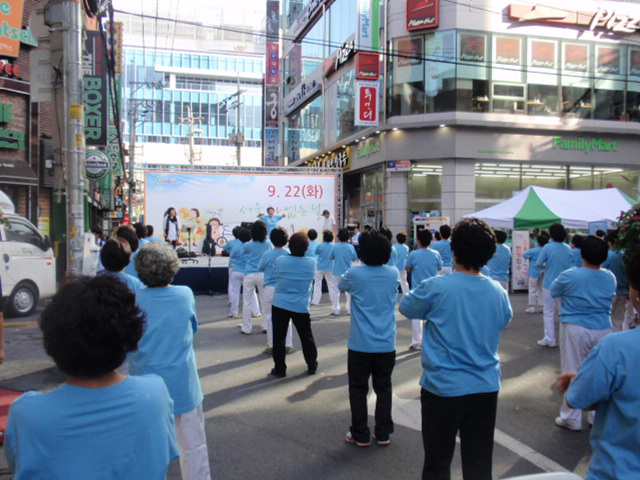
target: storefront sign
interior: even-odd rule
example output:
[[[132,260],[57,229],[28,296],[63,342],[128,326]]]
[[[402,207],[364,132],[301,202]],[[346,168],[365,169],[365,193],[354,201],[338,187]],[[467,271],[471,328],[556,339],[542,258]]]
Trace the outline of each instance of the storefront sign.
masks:
[[[289,58],[287,82],[290,86],[294,86],[300,84],[301,80],[302,67],[301,54],[302,45],[295,45],[289,54]]]
[[[372,53],[358,52],[356,55],[356,78],[364,80],[378,80],[380,75],[380,64],[379,55],[376,53]]]
[[[358,49],[370,51],[371,50],[377,51],[379,47],[379,11],[380,9],[379,0],[358,0],[357,5],[357,45]]]
[[[106,154],[98,150],[88,150],[86,153],[86,163],[85,161],[86,169],[86,175],[89,180],[99,180],[105,177],[108,173],[110,169],[110,164],[109,159]]]
[[[293,23],[287,32],[288,38],[292,38],[298,41],[298,37],[303,33],[306,28],[320,11],[326,0],[311,0]]]
[[[266,92],[265,99],[265,126],[278,126],[278,114],[279,106],[278,97],[279,99],[278,91],[278,87],[270,86],[265,87]]]
[[[621,58],[620,49],[616,47],[607,47],[599,46],[597,49],[597,72],[605,74],[621,74]]]
[[[19,53],[21,37],[25,35],[25,41],[29,35],[22,28],[22,21],[24,0],[0,0],[0,56],[18,57]]]
[[[279,128],[265,128],[265,166],[277,166],[279,162],[278,161],[278,144]]]
[[[521,41],[519,38],[505,37],[496,37],[496,51],[495,62],[499,64],[510,65],[521,65]]]
[[[267,85],[279,85],[280,72],[279,49],[279,44],[276,42],[268,42],[266,50],[266,81],[265,79]]]
[[[15,122],[14,119],[14,104],[4,103],[0,103],[0,149],[21,150],[25,150],[25,133],[12,127]]]
[[[588,45],[564,43],[564,56],[563,69],[569,71],[584,72],[588,72]]]
[[[371,140],[369,141],[360,143],[356,151],[356,157],[361,158],[370,155],[379,151],[380,146],[379,141],[375,140]]]
[[[407,0],[406,5],[406,29],[410,31],[424,29],[434,28],[438,27],[438,0]]]
[[[586,154],[597,151],[602,152],[618,152],[619,147],[619,143],[617,140],[611,141],[606,141],[602,139],[593,138],[589,139],[581,137],[577,139],[566,139],[560,136],[553,136],[553,149],[578,151],[582,151]]]
[[[107,58],[103,40],[100,32],[86,31],[87,36],[83,58],[84,82],[83,96],[84,112],[85,136],[86,146],[106,146],[107,142],[108,102]]]
[[[116,22],[110,23],[110,22],[106,24],[107,38],[107,52],[109,58],[114,58],[115,62],[114,65],[115,75],[122,75],[123,71],[123,54],[122,50],[123,42],[123,26],[122,22]]]
[[[556,43],[547,41],[532,40],[531,43],[530,56],[531,60],[530,62],[531,66],[539,68],[552,69],[556,69]]]
[[[387,171],[394,171],[398,172],[405,171],[410,171],[411,167],[411,160],[396,160],[394,161],[387,161]]]
[[[378,93],[379,85],[377,81],[356,81],[355,92],[356,95],[355,110],[356,115],[354,121],[354,125],[359,126],[375,126],[379,124],[378,111]]]
[[[345,171],[348,171],[350,168],[350,159],[347,151],[343,149],[343,151],[331,153],[327,157],[312,160],[306,163],[307,168],[308,167],[335,168],[341,168]]]
[[[512,290],[527,290],[528,288],[527,263],[524,254],[529,248],[530,243],[529,232],[528,230],[514,230],[512,236],[512,250],[511,273],[511,284]]]
[[[318,75],[318,78],[313,78],[307,77],[304,82],[299,85],[289,94],[285,100],[285,115],[288,115],[296,109],[303,105],[306,101],[310,99],[321,90],[322,83]]]
[[[275,0],[267,0],[267,11],[266,26],[267,42],[278,42],[279,24],[279,1]]]
[[[462,34],[460,38],[460,60],[467,62],[482,63],[486,62],[486,36],[482,35],[478,35]]]

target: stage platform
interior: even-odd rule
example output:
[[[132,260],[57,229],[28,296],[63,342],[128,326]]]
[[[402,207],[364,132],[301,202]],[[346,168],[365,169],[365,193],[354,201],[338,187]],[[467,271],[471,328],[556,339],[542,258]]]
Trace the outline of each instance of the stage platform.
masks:
[[[228,273],[229,257],[223,257],[218,255],[213,257],[203,256],[199,256],[188,259],[180,259],[180,269],[171,284],[188,286],[193,290],[194,294],[226,293],[228,284]]]

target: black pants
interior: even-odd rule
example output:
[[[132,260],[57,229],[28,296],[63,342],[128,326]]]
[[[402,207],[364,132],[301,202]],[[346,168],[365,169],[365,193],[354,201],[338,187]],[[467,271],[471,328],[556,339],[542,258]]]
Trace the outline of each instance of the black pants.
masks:
[[[396,362],[396,352],[376,353],[370,353],[348,350],[348,367],[349,397],[351,409],[352,422],[350,430],[354,439],[358,442],[367,443],[370,438],[370,430],[368,426],[368,419],[367,398],[369,377],[372,377],[372,385],[376,395],[375,424],[375,435],[378,440],[387,440],[394,429],[391,412],[392,406],[392,387],[391,376]]]
[[[273,350],[273,356],[276,372],[282,373],[286,373],[286,367],[285,358],[286,354],[285,347],[285,343],[289,320],[291,320],[299,335],[305,360],[309,369],[317,369],[317,350],[311,328],[309,313],[299,313],[285,310],[272,305]]]
[[[455,448],[456,433],[460,433],[463,480],[492,480],[492,457],[498,392],[474,394],[455,397],[440,397],[422,389],[421,394],[422,418],[422,432],[425,456],[422,480],[450,480],[450,467]]]

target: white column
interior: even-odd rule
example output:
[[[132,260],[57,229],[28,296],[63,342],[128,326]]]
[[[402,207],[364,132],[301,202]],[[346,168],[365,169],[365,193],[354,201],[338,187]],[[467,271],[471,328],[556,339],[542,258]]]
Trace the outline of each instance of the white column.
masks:
[[[400,231],[409,232],[408,219],[408,172],[385,172],[385,208],[384,225],[392,231],[394,235]]]
[[[442,163],[442,215],[449,217],[452,226],[464,215],[475,211],[475,159],[445,159]]]

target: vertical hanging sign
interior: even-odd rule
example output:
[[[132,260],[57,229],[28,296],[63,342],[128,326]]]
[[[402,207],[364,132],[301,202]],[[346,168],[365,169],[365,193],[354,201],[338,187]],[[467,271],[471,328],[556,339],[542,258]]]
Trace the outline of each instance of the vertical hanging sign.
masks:
[[[356,115],[354,121],[354,125],[359,126],[376,126],[379,124],[378,109],[378,98],[379,82],[375,81],[356,81],[356,90],[355,107]]]
[[[267,0],[266,38],[267,42],[265,63],[266,67],[264,105],[264,131],[263,135],[264,153],[264,165],[276,167],[279,163],[278,153],[279,133],[278,123],[280,90],[279,27],[279,13],[280,5],[278,0]]]
[[[106,146],[107,142],[108,103],[107,74],[107,58],[105,45],[99,31],[86,31],[86,39],[82,64],[84,72],[83,94],[85,133],[86,146]]]

